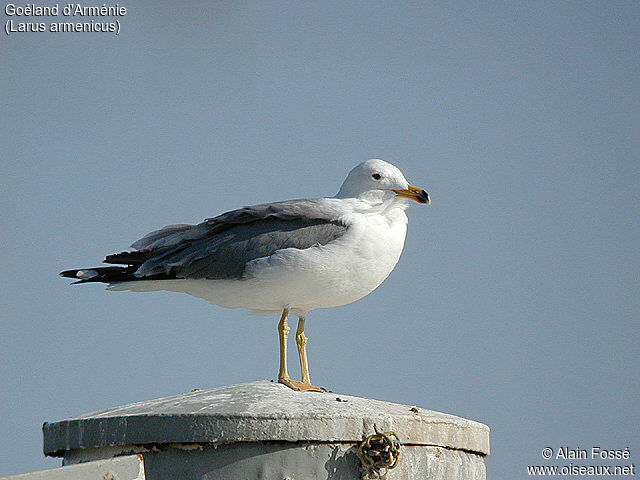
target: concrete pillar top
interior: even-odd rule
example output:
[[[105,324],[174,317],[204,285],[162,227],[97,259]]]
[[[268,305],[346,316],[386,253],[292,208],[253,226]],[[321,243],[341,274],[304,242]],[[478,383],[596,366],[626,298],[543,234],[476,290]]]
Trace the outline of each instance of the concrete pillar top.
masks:
[[[294,442],[361,442],[363,438],[374,433],[373,424],[381,431],[393,430],[403,444],[437,446],[474,453],[484,456],[489,455],[489,428],[484,424],[454,416],[417,407],[327,392],[321,393],[305,393],[295,392],[280,384],[266,381],[248,383],[192,392],[113,408],[43,425],[44,439],[44,454],[52,456],[64,456],[67,451],[78,449],[133,445],[183,444],[224,444],[236,442],[283,441]]]

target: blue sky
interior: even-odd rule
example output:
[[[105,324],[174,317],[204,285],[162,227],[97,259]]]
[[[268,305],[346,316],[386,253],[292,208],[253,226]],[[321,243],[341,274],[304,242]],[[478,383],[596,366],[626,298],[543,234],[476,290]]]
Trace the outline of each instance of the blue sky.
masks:
[[[245,311],[224,309],[184,295],[105,292],[99,285],[71,286],[56,274],[66,268],[98,265],[104,255],[122,250],[147,232],[171,223],[193,223],[240,206],[283,199],[334,195],[351,167],[374,156],[396,164],[410,181],[431,194],[431,207],[412,206],[405,252],[394,272],[374,293],[351,305],[312,312],[306,325],[313,382],[338,392],[425,407],[480,421],[491,426],[492,455],[486,460],[489,478],[524,478],[527,465],[543,463],[539,452],[546,446],[629,448],[634,459],[640,454],[639,214],[640,174],[639,7],[636,2],[491,2],[406,3],[308,2],[157,3],[128,5],[119,33],[14,33],[2,38],[0,79],[3,113],[0,119],[2,256],[0,475],[53,467],[60,461],[41,456],[41,423],[109,407],[204,388],[277,376],[277,318],[251,317]]]

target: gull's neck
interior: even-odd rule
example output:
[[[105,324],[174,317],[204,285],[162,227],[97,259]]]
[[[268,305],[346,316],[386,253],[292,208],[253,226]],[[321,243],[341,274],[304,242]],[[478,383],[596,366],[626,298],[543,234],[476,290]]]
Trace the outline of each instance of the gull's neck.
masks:
[[[374,213],[386,215],[398,209],[403,211],[407,209],[409,205],[407,199],[396,196],[393,192],[381,190],[372,190],[363,193],[357,196],[344,195],[342,191],[337,194],[334,198],[347,201],[352,204],[354,211],[361,213]]]

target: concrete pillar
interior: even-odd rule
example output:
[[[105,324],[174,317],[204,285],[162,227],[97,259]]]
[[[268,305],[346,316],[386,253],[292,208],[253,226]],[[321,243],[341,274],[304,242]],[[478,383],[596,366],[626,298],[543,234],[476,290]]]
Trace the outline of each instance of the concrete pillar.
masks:
[[[142,462],[146,480],[239,479],[307,480],[376,478],[386,473],[388,479],[486,479],[483,457],[489,454],[489,428],[482,424],[450,415],[415,407],[332,393],[297,393],[278,383],[260,381],[195,392],[133,404],[43,425],[45,455],[64,457],[64,466],[133,454],[132,462]],[[367,462],[386,446],[395,454],[397,446],[399,453],[397,464],[393,469],[367,469],[362,466],[362,454]],[[370,438],[370,451],[361,453],[359,448],[364,439],[375,434],[374,426],[388,435]],[[393,437],[388,431],[396,434],[400,445],[392,445]]]

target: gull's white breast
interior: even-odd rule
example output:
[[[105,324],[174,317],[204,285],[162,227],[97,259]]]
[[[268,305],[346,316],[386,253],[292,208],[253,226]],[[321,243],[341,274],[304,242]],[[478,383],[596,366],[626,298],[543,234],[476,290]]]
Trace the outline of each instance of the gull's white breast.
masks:
[[[398,213],[390,218],[379,214],[352,214],[347,232],[340,238],[323,246],[315,246],[305,250],[285,249],[272,256],[254,261],[248,266],[247,275],[254,277],[244,282],[259,284],[265,295],[260,295],[262,303],[268,295],[270,310],[279,311],[287,304],[293,313],[304,313],[316,308],[325,308],[348,304],[364,297],[380,285],[389,275],[397,263],[402,251],[406,234],[406,216],[401,209]],[[265,310],[261,308],[250,307],[256,310]]]

